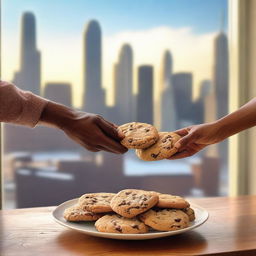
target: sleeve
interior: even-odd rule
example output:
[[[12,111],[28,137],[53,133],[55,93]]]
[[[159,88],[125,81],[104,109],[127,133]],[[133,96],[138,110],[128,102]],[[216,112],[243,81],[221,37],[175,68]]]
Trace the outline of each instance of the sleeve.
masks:
[[[30,92],[23,91],[18,88],[13,84],[4,81],[0,81],[0,122],[12,123],[14,124],[23,125],[31,127],[35,127],[39,120],[42,112],[45,106],[47,105],[48,101]]]

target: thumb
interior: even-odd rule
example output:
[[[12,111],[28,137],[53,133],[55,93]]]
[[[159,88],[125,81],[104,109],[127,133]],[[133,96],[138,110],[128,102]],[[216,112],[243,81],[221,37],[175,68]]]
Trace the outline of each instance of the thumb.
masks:
[[[182,151],[187,145],[191,143],[194,138],[194,133],[190,133],[188,134],[177,141],[174,145],[175,148],[179,150],[177,151]]]

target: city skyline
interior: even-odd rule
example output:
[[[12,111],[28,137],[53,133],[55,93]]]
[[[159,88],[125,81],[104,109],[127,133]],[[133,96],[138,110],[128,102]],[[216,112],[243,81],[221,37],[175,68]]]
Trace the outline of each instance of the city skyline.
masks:
[[[159,81],[158,71],[161,61],[161,57],[164,51],[168,50],[174,53],[174,72],[188,71],[193,73],[195,94],[199,93],[199,85],[202,79],[211,79],[212,61],[213,39],[217,31],[219,20],[215,22],[215,29],[212,29],[207,32],[195,33],[195,29],[184,24],[184,26],[175,26],[171,23],[174,18],[170,17],[169,23],[160,20],[149,26],[138,26],[137,30],[131,26],[131,30],[120,29],[110,33],[106,24],[101,21],[105,19],[98,19],[102,32],[103,63],[102,72],[103,88],[107,88],[106,92],[108,105],[113,105],[114,101],[113,92],[114,83],[113,78],[113,66],[118,60],[118,52],[124,43],[129,43],[133,49],[134,55],[134,69],[133,90],[137,93],[137,81],[136,77],[137,67],[141,65],[148,64],[153,65],[156,72],[154,79],[154,101],[159,100],[161,94],[158,90],[158,79]],[[51,36],[51,38],[46,37],[45,31],[44,20],[40,19],[41,12],[31,4],[30,8],[35,14],[37,19],[38,33],[38,47],[44,57],[42,59],[42,89],[47,82],[55,82],[64,81],[72,84],[73,96],[73,100],[76,107],[80,107],[82,104],[83,82],[83,77],[81,72],[83,49],[82,36],[83,28],[88,21],[85,17],[81,23],[81,18],[77,18],[80,22],[80,26],[73,29],[78,33],[67,38]],[[12,39],[20,37],[17,31],[17,18],[14,18],[16,21],[8,32],[3,31],[4,36],[3,45],[3,76],[8,80],[12,80],[13,72],[19,70],[17,59],[19,49]],[[3,17],[3,25],[10,25],[5,17],[9,15],[5,14]],[[188,46],[193,44],[193,52]],[[7,51],[8,47],[12,47],[12,51]],[[191,60],[197,59],[196,63]],[[197,50],[196,45],[200,45]],[[58,35],[58,30],[55,35]],[[12,36],[15,32],[15,37]]]

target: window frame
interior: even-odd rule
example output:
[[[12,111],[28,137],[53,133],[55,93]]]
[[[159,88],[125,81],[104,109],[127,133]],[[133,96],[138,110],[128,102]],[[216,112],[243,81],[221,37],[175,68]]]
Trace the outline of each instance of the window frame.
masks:
[[[234,111],[247,101],[248,97],[248,90],[246,72],[245,73],[247,67],[245,46],[246,44],[248,19],[246,16],[246,12],[250,1],[240,0],[228,0],[228,14],[229,26],[228,30],[229,34],[229,59],[230,67],[229,84],[229,93],[231,93],[231,87],[233,98],[230,97],[229,108],[230,112]],[[229,196],[232,196],[247,193],[248,174],[247,161],[248,157],[246,145],[248,141],[248,134],[246,131],[234,136],[229,139]],[[0,122],[0,209],[2,209],[3,197],[3,163],[2,159],[3,155],[3,142],[2,125]],[[0,21],[0,52],[2,51],[1,46],[1,18]],[[0,78],[1,76],[1,58],[0,60]],[[2,12],[1,5],[1,0],[0,1],[0,13]]]

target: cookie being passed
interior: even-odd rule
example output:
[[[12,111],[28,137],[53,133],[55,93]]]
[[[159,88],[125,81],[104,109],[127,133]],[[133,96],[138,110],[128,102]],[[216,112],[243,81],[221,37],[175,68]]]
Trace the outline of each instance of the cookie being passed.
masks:
[[[123,134],[124,134],[125,138],[121,141],[121,144],[128,148],[133,149],[143,149],[148,147],[154,144],[158,139],[159,138],[157,129],[153,126],[146,123],[132,122],[130,123],[124,124],[118,127],[118,131]]]
[[[129,219],[121,216],[117,214],[112,214],[114,215],[106,215],[96,221],[95,225],[96,229],[100,232],[116,233],[133,234],[137,234],[144,233],[148,232],[148,227],[142,222],[136,218],[133,218]]]
[[[142,160],[147,161],[153,161],[165,159],[170,157],[178,151],[175,147],[174,149],[174,144],[181,138],[178,134],[171,132],[159,132],[159,138],[157,142],[153,145],[145,149],[137,149],[136,152],[137,156]]]
[[[110,203],[112,210],[124,217],[131,218],[141,213],[146,211],[156,205],[158,201],[158,197],[157,193],[149,191],[140,190],[134,189],[125,189],[116,194],[112,199]]]
[[[97,213],[112,212],[112,210],[110,206],[110,202],[113,197],[116,194],[112,193],[93,193],[89,194],[85,194],[79,198],[78,204],[82,209],[95,213]]]
[[[160,194],[159,192],[158,197],[159,195],[159,200],[156,206],[156,207],[163,208],[170,208],[181,209],[188,208],[190,205],[185,199],[179,196],[172,195],[168,194]]]
[[[83,210],[79,205],[75,205],[69,208],[65,209],[64,214],[64,218],[68,221],[74,222],[87,221],[93,221],[97,220],[104,215],[101,214],[93,213],[86,210]]]
[[[177,230],[185,228],[189,226],[189,219],[188,215],[181,210],[171,209],[162,209],[156,208],[158,209],[151,209],[145,213],[144,213],[139,216],[140,220],[142,221],[147,225],[158,231],[170,231]]]

